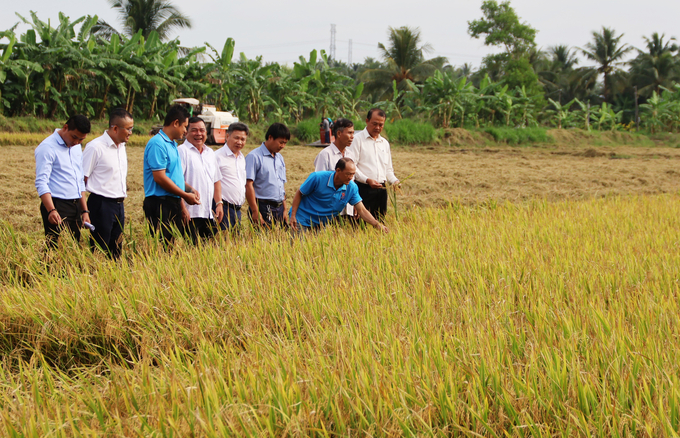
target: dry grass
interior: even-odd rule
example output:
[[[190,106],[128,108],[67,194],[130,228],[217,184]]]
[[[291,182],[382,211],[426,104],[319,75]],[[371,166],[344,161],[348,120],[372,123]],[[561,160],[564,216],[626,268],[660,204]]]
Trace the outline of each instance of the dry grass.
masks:
[[[397,146],[393,151],[393,159],[397,175],[402,178],[413,175],[404,186],[399,202],[401,206],[441,206],[453,201],[468,205],[489,202],[521,202],[535,198],[552,200],[569,199],[584,199],[609,195],[671,193],[680,191],[680,149],[660,147],[612,146],[553,146],[525,148],[499,147],[473,147],[463,148],[439,146],[406,148]],[[33,155],[34,146],[4,146],[0,158],[0,207],[9,221],[22,232],[37,232],[41,230],[38,208],[39,203],[33,183],[35,166]],[[288,175],[287,193],[290,199],[309,173],[313,171],[313,161],[319,149],[302,146],[287,146],[283,153],[287,163]],[[142,223],[143,182],[142,173],[143,147],[129,147],[129,199],[126,204],[127,213],[132,223]],[[143,137],[134,140],[142,144]],[[248,145],[249,150],[256,146]]]

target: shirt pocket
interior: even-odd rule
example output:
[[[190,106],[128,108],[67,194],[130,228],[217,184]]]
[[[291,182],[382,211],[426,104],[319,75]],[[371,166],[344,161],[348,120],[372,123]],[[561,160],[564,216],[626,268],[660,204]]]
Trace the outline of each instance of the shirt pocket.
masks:
[[[286,171],[285,164],[282,164],[278,166],[277,165],[276,170],[278,179],[283,182],[286,182]]]

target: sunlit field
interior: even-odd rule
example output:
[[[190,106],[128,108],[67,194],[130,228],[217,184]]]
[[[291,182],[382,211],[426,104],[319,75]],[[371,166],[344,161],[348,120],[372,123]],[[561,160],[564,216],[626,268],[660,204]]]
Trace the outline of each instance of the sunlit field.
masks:
[[[58,253],[43,252],[32,146],[3,146],[0,167],[2,221],[0,227],[0,436],[575,436],[676,436],[680,431],[680,303],[678,299],[680,271],[680,189],[679,151],[670,148],[550,146],[531,148],[395,148],[393,154],[397,176],[408,178],[386,220],[391,233],[383,235],[371,228],[332,228],[301,238],[280,230],[262,234],[247,227],[238,235],[220,235],[214,243],[195,248],[181,240],[167,253],[145,233],[142,218],[141,147],[131,147],[125,255],[117,264],[65,238]],[[312,169],[316,149],[292,145],[283,151],[289,174],[289,199]]]

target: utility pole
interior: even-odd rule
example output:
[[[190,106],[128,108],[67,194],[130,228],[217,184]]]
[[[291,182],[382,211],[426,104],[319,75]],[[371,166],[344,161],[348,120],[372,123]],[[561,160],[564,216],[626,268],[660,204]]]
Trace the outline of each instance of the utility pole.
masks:
[[[331,59],[335,59],[336,57],[336,26],[335,24],[331,24],[331,32],[330,49],[330,53],[329,58]]]
[[[636,132],[639,132],[639,114],[638,97],[638,93],[637,86],[634,86],[635,107],[635,118]]]
[[[352,62],[352,39],[349,39],[348,59],[348,66],[350,66],[351,68]]]

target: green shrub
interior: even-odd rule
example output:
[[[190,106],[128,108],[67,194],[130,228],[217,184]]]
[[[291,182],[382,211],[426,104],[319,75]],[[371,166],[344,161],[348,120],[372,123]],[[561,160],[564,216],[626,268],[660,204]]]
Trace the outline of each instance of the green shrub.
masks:
[[[548,143],[553,141],[553,138],[547,133],[546,129],[537,127],[529,128],[518,128],[496,127],[489,127],[483,130],[492,137],[497,142],[506,143],[510,145],[518,145],[532,143]]]
[[[429,123],[422,123],[407,119],[400,119],[386,125],[384,131],[387,138],[392,142],[398,144],[418,145],[419,144],[431,144],[435,142],[437,138],[437,130]]]
[[[292,131],[293,135],[300,141],[304,143],[310,143],[319,140],[320,138],[319,119],[310,119],[304,120],[298,123]]]

